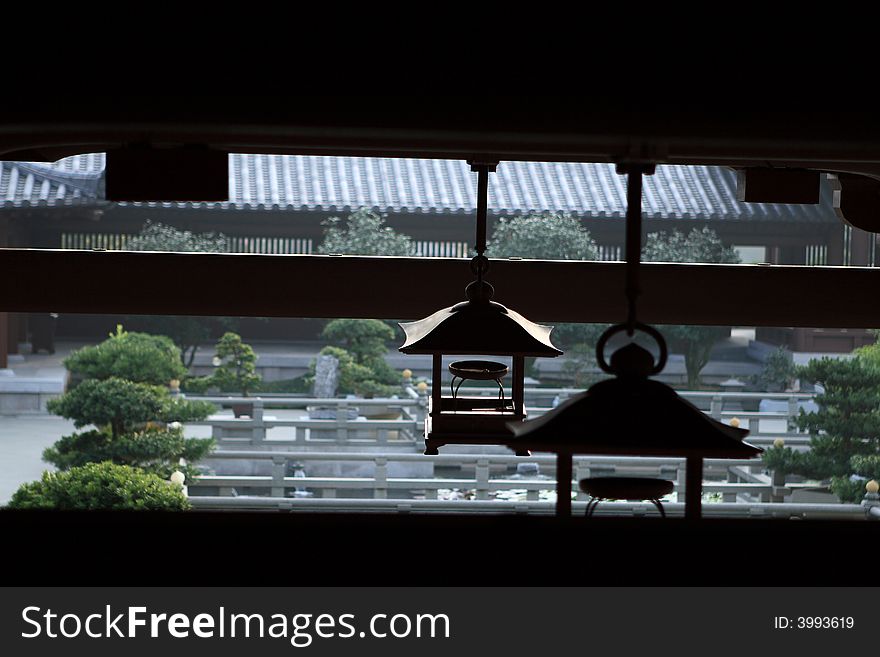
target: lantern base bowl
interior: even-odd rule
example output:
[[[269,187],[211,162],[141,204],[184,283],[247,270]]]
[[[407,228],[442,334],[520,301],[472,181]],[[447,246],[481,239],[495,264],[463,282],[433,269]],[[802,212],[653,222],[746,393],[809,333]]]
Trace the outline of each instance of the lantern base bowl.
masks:
[[[507,425],[511,422],[520,422],[526,419],[526,413],[515,413],[510,399],[502,408],[498,399],[484,398],[442,398],[441,403],[442,412],[436,413],[431,407],[425,420],[426,454],[436,454],[439,447],[450,444],[473,445],[508,445],[514,434]],[[529,450],[517,450],[517,455],[526,456],[530,455]]]

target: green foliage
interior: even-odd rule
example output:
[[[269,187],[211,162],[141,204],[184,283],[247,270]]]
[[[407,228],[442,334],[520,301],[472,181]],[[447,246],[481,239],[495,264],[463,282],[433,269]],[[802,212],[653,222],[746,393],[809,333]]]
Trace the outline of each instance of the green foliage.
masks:
[[[96,430],[65,436],[43,452],[43,460],[52,464],[62,471],[87,464],[108,461],[116,464],[136,467],[166,479],[176,470],[182,471],[190,483],[198,477],[198,470],[189,464],[202,459],[212,450],[215,444],[214,439],[185,439],[182,430],[149,428],[115,437],[106,431]],[[185,459],[186,465],[180,464],[180,459]]]
[[[497,258],[519,257],[523,258],[569,260],[597,260],[599,256],[598,250],[595,242],[578,218],[565,213],[534,213],[508,218],[501,218],[495,226],[491,240],[487,245],[487,256]]]
[[[206,233],[193,233],[189,231],[177,229],[169,225],[147,221],[142,228],[139,235],[129,240],[126,246],[126,250],[137,251],[205,252],[228,252],[227,237],[221,233],[210,232]]]
[[[705,227],[701,229],[694,228],[688,233],[676,230],[669,232],[648,233],[643,249],[643,260],[658,262],[724,263],[735,264],[742,261],[734,248],[725,246],[714,231]]]
[[[134,382],[115,377],[102,380],[89,379],[81,383],[58,399],[50,400],[47,404],[47,408],[50,412],[72,420],[77,428],[92,424],[98,427],[108,427],[113,437],[117,437],[151,420],[155,419],[162,413],[164,400],[169,397],[168,391],[159,386]]]
[[[212,384],[224,392],[240,392],[242,396],[246,396],[261,381],[261,377],[256,373],[256,364],[257,356],[250,345],[243,343],[240,335],[227,331],[215,345],[215,356],[220,362],[210,377]]]
[[[387,349],[386,342],[394,338],[394,331],[386,324],[378,320],[368,319],[337,319],[328,323],[323,332],[322,337],[335,344],[321,351],[322,354],[335,355],[340,361],[339,393],[353,393],[366,397],[387,396],[398,392],[402,377],[385,360]],[[339,349],[331,352],[327,349]]]
[[[106,462],[102,463],[90,463],[60,473],[44,472],[41,480],[22,485],[14,494],[8,506],[12,509],[99,510],[125,510],[178,511],[190,509],[190,504],[179,486],[166,482],[156,475],[127,466]]]
[[[210,403],[171,396],[166,382],[185,373],[176,348],[168,337],[125,332],[120,329],[110,339],[96,346],[79,350],[65,362],[80,375],[88,377],[59,398],[47,403],[47,410],[72,420],[78,429],[93,424],[97,429],[64,437],[44,451],[43,458],[63,470],[106,461],[119,465],[136,466],[165,477],[178,468],[191,478],[197,474],[191,463],[205,456],[213,446],[213,440],[187,440],[180,429],[156,428],[156,424],[202,420],[214,411],[214,406]],[[185,459],[189,464],[181,466],[180,459]]]
[[[118,438],[141,427],[148,422],[155,421],[163,422],[200,420],[208,416],[213,410],[213,406],[206,402],[173,398],[164,387],[129,381],[115,377],[103,380],[91,379],[84,381],[60,397],[47,402],[47,409],[51,412],[72,420],[77,429],[88,425],[108,428],[113,438]]]
[[[855,356],[859,358],[867,364],[873,367],[880,368],[880,342],[875,342],[874,344],[862,347],[854,351]],[[877,337],[879,333],[875,330],[871,332]]]
[[[358,363],[363,364],[383,358],[387,351],[386,343],[394,339],[395,335],[392,329],[382,321],[371,319],[336,319],[329,322],[322,332],[321,337],[336,346],[340,346],[352,355]]]
[[[394,370],[382,359],[371,361],[366,365],[358,363],[351,353],[340,347],[332,346],[326,346],[320,351],[320,355],[329,355],[335,357],[338,361],[338,394],[357,394],[365,397],[370,396],[389,396],[399,391],[402,376]],[[307,380],[309,387],[313,383],[316,362],[312,362]]]
[[[316,251],[323,254],[336,253],[350,255],[375,255],[410,256],[415,253],[415,246],[411,237],[398,233],[392,228],[385,225],[385,218],[367,208],[361,208],[351,213],[344,221],[338,217],[330,217],[322,223],[324,227],[324,239]]]
[[[880,462],[880,371],[859,357],[850,360],[823,358],[813,360],[807,365],[798,369],[797,374],[802,379],[822,386],[824,393],[815,397],[820,411],[800,414],[796,421],[799,428],[810,432],[810,451],[801,453],[784,447],[775,447],[765,451],[764,461],[770,468],[815,479],[831,481],[832,490],[845,501],[858,501],[864,494],[864,484],[851,481],[850,476],[855,474],[872,478],[880,472],[877,467]]]
[[[740,257],[734,248],[725,246],[715,232],[708,228],[695,229],[686,234],[680,231],[653,233],[649,234],[643,249],[643,260],[648,261],[706,263],[740,263]],[[709,360],[713,345],[730,334],[730,327],[673,325],[662,326],[662,333],[669,343],[671,350],[684,354],[688,388],[700,388],[700,373]]]
[[[797,366],[793,363],[791,352],[782,346],[769,353],[763,365],[761,373],[752,377],[752,383],[758,390],[770,392],[786,391],[797,377]]]
[[[166,385],[173,379],[181,379],[187,372],[181,361],[180,351],[169,337],[141,333],[127,332],[118,325],[117,332],[98,345],[88,346],[75,351],[64,360],[64,365],[74,374],[87,379],[105,379],[116,377],[134,382],[158,385]]]

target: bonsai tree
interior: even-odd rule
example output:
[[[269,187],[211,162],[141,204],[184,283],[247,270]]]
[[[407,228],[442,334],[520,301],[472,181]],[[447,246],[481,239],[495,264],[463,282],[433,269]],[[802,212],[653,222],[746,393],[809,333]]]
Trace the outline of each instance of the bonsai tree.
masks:
[[[791,352],[782,346],[769,353],[764,363],[760,374],[753,376],[751,380],[753,385],[760,391],[775,392],[784,391],[790,388],[797,377],[797,367],[793,362]]]
[[[359,364],[367,364],[383,359],[388,350],[386,344],[394,339],[394,333],[383,321],[371,319],[336,319],[329,322],[322,331],[321,337],[334,345],[340,346],[350,353]]]
[[[880,473],[880,378],[880,369],[859,357],[849,360],[825,358],[811,360],[808,365],[798,369],[800,379],[821,385],[825,392],[815,397],[820,411],[809,413],[802,412],[796,421],[799,427],[810,432],[810,451],[797,452],[782,445],[765,450],[764,461],[769,468],[788,474],[798,474],[811,479],[830,481],[831,489],[844,501],[857,502],[864,494],[864,481],[859,477],[877,477]]]
[[[103,342],[97,345],[85,347],[75,351],[64,360],[64,366],[79,378],[101,380],[114,377],[133,382],[160,385],[166,385],[172,380],[182,378],[187,372],[181,361],[179,349],[169,337],[124,331],[118,324],[116,332]]]
[[[65,362],[79,375],[87,378],[47,405],[49,411],[72,420],[78,429],[92,425],[95,429],[66,436],[44,451],[43,459],[62,470],[92,462],[107,461],[122,465],[135,465],[164,477],[180,468],[191,478],[197,474],[192,463],[205,456],[213,447],[213,439],[185,439],[179,423],[206,418],[215,408],[209,403],[172,397],[167,387],[168,376],[178,376],[182,368],[179,353],[167,337],[124,332],[120,326],[116,333],[103,343],[77,351]],[[179,464],[183,458],[187,465]]]
[[[725,246],[715,232],[707,228],[695,229],[686,234],[680,231],[653,233],[648,235],[643,251],[643,259],[647,261],[707,263],[740,263],[740,257],[734,248]],[[730,335],[730,327],[677,325],[671,325],[662,327],[662,332],[670,343],[670,348],[684,354],[688,388],[700,388],[700,373],[709,360],[714,343]]]
[[[216,344],[214,362],[216,367],[212,375],[208,378],[210,386],[215,386],[224,392],[237,392],[246,397],[260,382],[261,378],[256,372],[256,364],[257,357],[251,346],[242,342],[241,338],[237,333],[226,332]]]
[[[320,352],[332,355],[339,359],[340,367],[339,392],[351,392],[367,397],[393,394],[401,383],[400,374],[391,367],[384,358],[388,351],[386,343],[394,338],[394,331],[382,321],[370,319],[337,319],[329,322],[322,333],[322,337],[333,344]]]
[[[58,473],[44,472],[41,480],[24,484],[13,494],[8,509],[97,510],[180,511],[190,509],[191,505],[179,485],[173,484],[153,474],[134,468],[109,462],[87,464]]]

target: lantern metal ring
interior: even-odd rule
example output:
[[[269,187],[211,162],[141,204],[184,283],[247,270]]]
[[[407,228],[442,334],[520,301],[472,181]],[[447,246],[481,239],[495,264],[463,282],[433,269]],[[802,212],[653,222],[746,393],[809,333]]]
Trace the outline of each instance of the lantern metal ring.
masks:
[[[600,336],[596,346],[596,356],[599,367],[605,372],[611,374],[617,373],[605,359],[604,350],[609,339],[614,335],[621,332],[629,332],[633,329],[641,331],[651,336],[659,346],[659,357],[657,362],[650,371],[649,376],[657,375],[664,369],[668,356],[666,341],[658,330],[651,326],[640,322],[630,323],[622,323],[611,326]]]

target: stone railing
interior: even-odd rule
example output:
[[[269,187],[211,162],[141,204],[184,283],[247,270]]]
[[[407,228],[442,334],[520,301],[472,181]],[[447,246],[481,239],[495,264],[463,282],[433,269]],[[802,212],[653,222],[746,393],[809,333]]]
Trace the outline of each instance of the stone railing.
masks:
[[[555,467],[555,457],[551,455],[520,457],[511,455],[445,454],[430,456],[409,453],[389,454],[339,452],[293,452],[242,450],[218,450],[209,457],[214,461],[235,460],[271,461],[271,473],[264,475],[203,475],[191,488],[196,494],[212,489],[227,497],[235,494],[266,495],[276,498],[313,496],[323,498],[336,498],[343,494],[380,499],[397,497],[437,499],[439,491],[457,489],[478,500],[490,500],[491,494],[511,490],[525,491],[527,501],[539,501],[540,491],[555,491],[555,478],[544,476],[510,476],[509,467],[527,463],[550,469]],[[725,504],[747,499],[756,504],[782,504],[785,496],[804,485],[788,484],[761,472],[761,461],[747,460],[705,459],[703,492],[720,494]],[[578,490],[575,482],[591,476],[630,475],[653,476],[673,480],[676,494],[685,491],[685,460],[678,458],[593,456],[580,456],[573,459],[573,488],[577,501],[587,501],[586,494]],[[437,477],[390,476],[389,467],[413,462],[429,463],[435,468],[444,466],[466,472],[467,476]],[[310,463],[362,464],[368,475],[355,477],[309,476]]]
[[[253,416],[239,419],[214,417],[194,424],[212,425],[212,434],[221,445],[248,444],[285,447],[325,443],[370,443],[407,442],[417,446],[422,442],[423,422],[430,390],[421,393],[409,386],[403,399],[328,399],[288,396],[266,397],[191,397],[223,405],[238,403],[253,403]],[[803,450],[809,443],[809,434],[793,431],[793,421],[798,414],[799,402],[812,399],[814,395],[798,393],[689,392],[678,393],[720,421],[738,420],[741,426],[750,430],[749,441],[759,446],[768,446],[781,437],[789,447]],[[583,390],[568,388],[526,388],[525,395],[529,418],[535,418],[550,410],[554,401],[560,402]],[[310,407],[332,409],[333,419],[281,419],[264,415],[267,408],[305,408]],[[352,419],[354,411],[383,408],[400,412],[400,420]],[[761,400],[783,401],[786,405],[785,411],[747,411],[731,406],[756,405]],[[274,427],[289,427],[293,429],[288,438],[267,440],[266,430]],[[461,394],[498,394],[486,388],[463,388]]]
[[[251,414],[242,418],[212,416],[202,421],[187,423],[191,425],[204,425],[212,427],[212,435],[221,447],[248,444],[253,446],[282,447],[328,444],[373,444],[377,445],[400,444],[416,445],[423,444],[423,416],[419,400],[410,398],[398,399],[325,399],[301,397],[215,397],[190,397],[226,406],[237,404],[251,404]],[[280,418],[266,414],[266,408],[304,409],[319,407],[326,418]],[[391,415],[399,415],[399,419],[366,419],[357,415],[369,409],[376,411],[388,410]],[[267,438],[267,429],[286,427],[292,430],[283,438]]]

